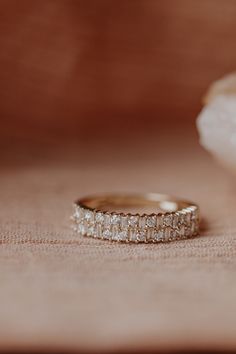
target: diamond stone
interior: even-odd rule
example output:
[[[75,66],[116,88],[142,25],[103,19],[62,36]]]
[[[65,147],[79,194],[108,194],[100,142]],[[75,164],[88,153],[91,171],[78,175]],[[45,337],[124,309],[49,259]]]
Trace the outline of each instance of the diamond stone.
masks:
[[[133,242],[136,242],[137,240],[137,230],[133,229],[130,229],[129,232],[129,240]]]
[[[79,224],[78,227],[78,231],[81,235],[85,235],[86,234],[86,230],[87,230],[86,224]]]
[[[117,215],[115,214],[111,216],[111,224],[116,225],[118,225],[120,222],[120,215]]]
[[[185,236],[185,225],[181,225],[179,232],[180,236],[183,237]]]
[[[103,238],[106,239],[110,239],[112,235],[111,231],[109,230],[111,229],[104,229],[103,232]]]
[[[163,215],[157,215],[157,222],[156,220],[157,227],[162,227],[163,225]]]
[[[97,212],[95,216],[95,218],[96,222],[101,223],[103,223],[104,219],[104,214],[101,212]]]
[[[142,242],[146,241],[146,232],[144,231],[139,231],[137,235],[137,237],[138,241]]]
[[[149,242],[153,240],[154,239],[155,231],[156,233],[155,229],[151,228],[148,228],[146,231],[146,241],[150,241]]]
[[[128,217],[126,216],[122,216],[121,219],[121,226],[122,228],[126,228],[128,225]]]
[[[102,236],[102,228],[100,224],[97,224],[95,227],[95,233],[94,231],[95,235],[94,236],[98,238],[101,238]]]
[[[112,229],[112,240],[118,241],[118,227],[117,226],[113,226]]]
[[[104,219],[104,225],[106,226],[110,226],[111,222],[111,216],[109,214],[105,214]]]
[[[156,216],[148,216],[146,220],[146,223],[148,227],[155,227],[156,225]]]
[[[158,230],[160,231],[156,231],[154,234],[154,240],[156,240],[158,242],[163,241],[164,237],[164,233],[163,230]]]
[[[193,206],[189,209],[191,209],[191,216],[192,220],[194,220],[198,219],[198,208],[195,206]]]
[[[142,229],[144,229],[146,225],[146,217],[144,214],[143,216],[139,217],[139,227]]]
[[[129,226],[134,227],[138,224],[139,219],[138,216],[134,215],[133,215],[129,217],[128,222]]]
[[[179,222],[180,224],[184,224],[185,222],[185,217],[186,215],[184,210],[183,210],[179,212]]]
[[[83,210],[81,208],[77,207],[75,210],[75,211],[72,218],[76,221],[78,221],[82,219],[83,217]]]
[[[165,241],[169,241],[171,237],[171,232],[172,230],[169,226],[165,228],[165,229],[164,235]]]
[[[121,241],[125,241],[126,240],[128,235],[128,231],[127,230],[124,230],[120,231],[118,235],[118,239]]]
[[[89,228],[88,226],[87,235],[88,236],[93,236],[94,234],[94,226],[90,226]]]
[[[177,240],[178,239],[178,235],[177,230],[172,230],[171,235],[171,240]]]
[[[93,220],[94,216],[92,211],[88,210],[87,209],[84,213],[84,217],[86,221],[87,220],[89,222],[93,222]]]
[[[175,214],[174,213],[172,222],[173,228],[176,228],[178,225],[178,216],[179,215]]]
[[[171,226],[172,222],[172,215],[170,214],[168,214],[164,216],[164,222],[166,226]]]

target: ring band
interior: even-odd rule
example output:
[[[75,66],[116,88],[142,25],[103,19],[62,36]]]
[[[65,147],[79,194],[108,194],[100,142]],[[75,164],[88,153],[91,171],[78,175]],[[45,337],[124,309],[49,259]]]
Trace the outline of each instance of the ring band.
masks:
[[[189,238],[198,235],[199,231],[199,208],[196,204],[167,195],[154,193],[139,195],[106,195],[86,197],[75,202],[74,207],[74,212],[72,216],[74,230],[84,236],[113,241],[132,242],[136,243],[143,242],[147,243],[166,242]],[[157,213],[138,214],[126,213],[118,211],[112,211],[124,207],[152,207]]]

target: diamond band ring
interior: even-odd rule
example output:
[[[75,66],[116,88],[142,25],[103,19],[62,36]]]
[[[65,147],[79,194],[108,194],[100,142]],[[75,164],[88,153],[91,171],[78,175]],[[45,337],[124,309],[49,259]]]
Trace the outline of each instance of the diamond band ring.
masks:
[[[172,241],[189,238],[197,235],[199,231],[199,207],[195,204],[172,197],[164,194],[151,193],[140,195],[105,195],[88,197],[78,200],[74,205],[74,212],[72,216],[74,230],[84,236],[113,241],[140,243],[139,242],[151,243]],[[142,211],[137,213],[129,212],[133,207]],[[142,212],[147,210],[147,213]]]

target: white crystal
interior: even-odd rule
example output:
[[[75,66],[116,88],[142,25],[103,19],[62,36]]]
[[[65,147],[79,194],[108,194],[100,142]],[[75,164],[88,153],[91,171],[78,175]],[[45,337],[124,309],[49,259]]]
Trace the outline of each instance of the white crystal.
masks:
[[[197,120],[197,125],[199,132],[201,145],[207,150],[218,160],[227,167],[231,169],[236,174],[236,95],[220,95],[214,97],[209,104],[204,107]]]

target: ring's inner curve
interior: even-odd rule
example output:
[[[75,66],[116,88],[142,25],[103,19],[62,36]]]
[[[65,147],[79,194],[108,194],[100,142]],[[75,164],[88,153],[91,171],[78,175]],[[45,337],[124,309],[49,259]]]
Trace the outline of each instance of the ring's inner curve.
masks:
[[[93,209],[98,209],[104,211],[124,212],[135,213],[145,213],[172,212],[185,208],[191,205],[191,203],[177,199],[168,195],[152,193],[148,194],[140,195],[113,195],[93,196],[82,199],[77,203],[81,206]]]

